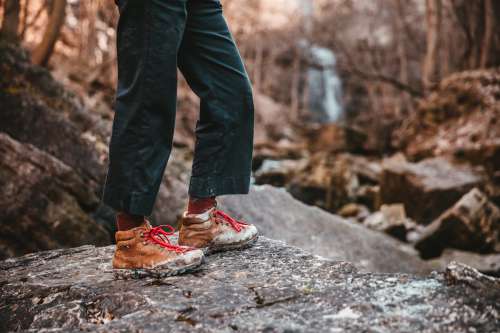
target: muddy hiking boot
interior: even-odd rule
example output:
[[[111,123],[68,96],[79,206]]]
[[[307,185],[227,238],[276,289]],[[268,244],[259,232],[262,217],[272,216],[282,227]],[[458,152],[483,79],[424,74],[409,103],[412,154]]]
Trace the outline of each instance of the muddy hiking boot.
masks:
[[[170,225],[165,225],[152,228],[146,220],[143,225],[126,231],[119,231],[115,233],[116,243],[116,248],[113,260],[113,265],[115,277],[124,279],[148,277],[153,277],[158,278],[181,274],[192,271],[202,263],[204,255],[202,251],[191,247],[174,245],[170,241],[168,237],[174,234],[174,230]],[[165,227],[169,231],[164,231]]]
[[[189,214],[185,212],[182,217],[180,222],[179,237],[179,245],[189,246],[202,249],[205,254],[209,254],[223,251],[241,249],[253,245],[258,237],[258,232],[255,226],[241,221],[237,221],[224,212],[214,207],[203,214]]]

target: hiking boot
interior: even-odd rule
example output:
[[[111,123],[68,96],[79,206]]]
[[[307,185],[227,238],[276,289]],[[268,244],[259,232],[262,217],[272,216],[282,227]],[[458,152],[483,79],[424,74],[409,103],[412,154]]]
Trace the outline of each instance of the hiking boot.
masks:
[[[258,232],[255,226],[241,221],[237,221],[222,211],[215,207],[202,214],[189,214],[186,212],[182,215],[179,232],[179,244],[182,245],[203,249],[205,254],[229,250],[239,249],[251,246],[258,239]]]
[[[152,228],[146,220],[141,226],[125,231],[119,231],[115,233],[116,243],[116,248],[113,260],[114,273],[117,278],[165,277],[179,274],[191,271],[201,264],[204,256],[202,251],[191,247],[179,246],[170,243],[168,236],[173,235],[174,230],[170,225],[165,225]],[[163,229],[167,228],[168,232]]]

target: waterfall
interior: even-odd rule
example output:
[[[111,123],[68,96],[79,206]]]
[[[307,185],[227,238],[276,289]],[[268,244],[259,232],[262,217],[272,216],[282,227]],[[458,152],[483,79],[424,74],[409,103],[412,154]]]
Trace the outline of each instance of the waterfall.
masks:
[[[335,122],[339,120],[343,113],[343,109],[341,101],[342,96],[341,81],[335,69],[336,59],[334,53],[328,49],[312,45],[309,49],[309,67],[307,70],[307,76],[309,108],[312,113],[313,120],[321,122]]]
[[[308,60],[308,67],[306,72],[309,109],[312,114],[311,117],[314,121],[323,122],[336,122],[343,116],[341,80],[338,75],[335,67],[336,63],[336,57],[332,50],[312,44],[311,42],[306,40],[300,43]],[[305,31],[309,36],[312,32],[312,26],[314,11],[314,4],[313,0],[297,0],[301,2]]]

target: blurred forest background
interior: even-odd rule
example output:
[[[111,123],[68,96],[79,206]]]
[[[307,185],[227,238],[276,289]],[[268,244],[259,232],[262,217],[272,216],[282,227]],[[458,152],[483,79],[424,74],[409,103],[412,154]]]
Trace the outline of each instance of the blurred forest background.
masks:
[[[492,275],[500,275],[500,14],[500,2],[492,0],[287,0],[222,0],[223,9],[253,82],[256,107],[256,131],[254,155],[254,184],[268,184],[286,189],[295,199],[286,200],[284,205],[308,204],[316,206],[357,228],[362,225],[365,238],[382,232],[400,260],[394,260],[394,270],[425,272],[455,258]],[[1,224],[0,259],[36,251],[91,243],[101,245],[111,243],[114,225],[112,210],[98,203],[105,174],[117,75],[115,41],[118,12],[113,0],[0,0],[0,218]],[[173,153],[168,166],[152,218],[156,224],[174,224],[184,208],[194,142],[194,127],[198,114],[198,100],[182,79],[179,83],[177,123]],[[308,230],[316,221],[304,212],[302,236],[314,239]],[[299,230],[286,230],[278,236],[293,244]],[[406,261],[410,252],[414,270],[398,261]],[[312,244],[329,252],[330,243]],[[385,271],[374,262],[366,266],[373,270]],[[368,260],[362,252],[358,261]],[[329,227],[337,233],[334,221]],[[265,235],[267,226],[259,225]]]

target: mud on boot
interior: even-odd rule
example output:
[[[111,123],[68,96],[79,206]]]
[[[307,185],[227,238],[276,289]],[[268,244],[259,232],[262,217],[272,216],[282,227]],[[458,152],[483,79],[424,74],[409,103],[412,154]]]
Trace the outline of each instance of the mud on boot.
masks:
[[[179,245],[189,246],[202,249],[207,254],[223,251],[240,249],[248,247],[254,244],[258,237],[258,232],[255,226],[241,221],[237,221],[221,210],[215,207],[201,214],[189,214],[185,212],[180,220]]]
[[[204,258],[204,254],[201,250],[186,246],[180,246],[172,244],[168,237],[174,234],[174,230],[170,225],[165,225],[152,228],[147,221],[142,226],[125,231],[119,231],[115,233],[116,243],[116,248],[113,260],[113,265],[115,278],[124,279],[131,279],[147,277],[159,278],[176,275],[192,271],[202,264]],[[164,231],[165,227],[169,231]]]

